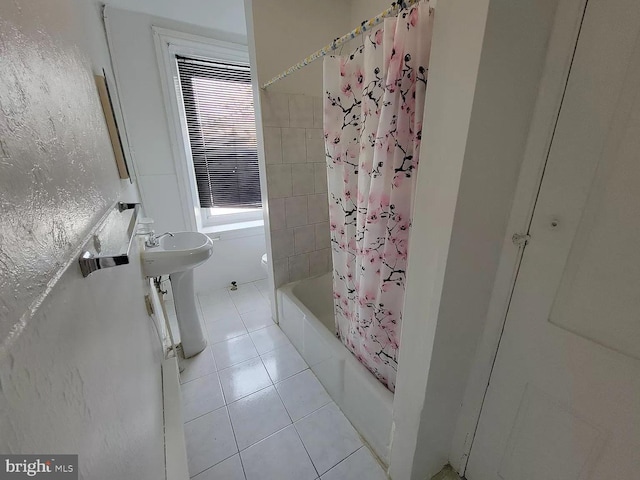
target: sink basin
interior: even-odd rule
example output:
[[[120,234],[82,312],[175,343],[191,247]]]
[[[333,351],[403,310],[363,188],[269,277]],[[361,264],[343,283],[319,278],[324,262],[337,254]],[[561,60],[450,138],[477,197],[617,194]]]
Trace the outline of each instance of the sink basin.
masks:
[[[168,235],[161,238],[157,247],[146,245],[142,255],[142,264],[145,275],[152,277],[169,275],[172,288],[178,326],[184,357],[189,358],[201,352],[207,344],[203,331],[200,311],[197,307],[195,298],[193,269],[206,261],[211,257],[213,249],[213,241],[207,236],[198,232],[175,232],[172,237]]]
[[[207,236],[198,232],[177,232],[170,236],[166,236],[160,239],[160,245],[156,247],[146,247],[142,254],[143,266],[144,271],[147,276],[152,277],[171,274],[191,269],[203,263],[211,256],[213,248],[213,241]]]

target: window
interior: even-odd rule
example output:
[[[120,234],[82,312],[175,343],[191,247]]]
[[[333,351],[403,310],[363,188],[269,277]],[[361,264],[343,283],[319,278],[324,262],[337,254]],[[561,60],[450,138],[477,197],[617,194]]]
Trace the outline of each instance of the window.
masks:
[[[189,143],[191,152],[202,222],[207,225],[255,220],[261,219],[261,201],[253,98],[249,65],[221,62],[175,55],[177,65]]]

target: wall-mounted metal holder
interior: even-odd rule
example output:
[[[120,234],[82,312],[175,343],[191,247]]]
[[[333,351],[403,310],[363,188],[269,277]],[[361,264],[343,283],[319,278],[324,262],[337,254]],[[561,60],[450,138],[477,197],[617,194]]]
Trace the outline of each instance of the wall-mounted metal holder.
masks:
[[[85,277],[97,270],[131,263],[129,257],[135,233],[140,207],[140,203],[128,203],[118,202],[106,217],[93,236],[93,244],[82,253],[79,259],[79,263],[82,274]]]

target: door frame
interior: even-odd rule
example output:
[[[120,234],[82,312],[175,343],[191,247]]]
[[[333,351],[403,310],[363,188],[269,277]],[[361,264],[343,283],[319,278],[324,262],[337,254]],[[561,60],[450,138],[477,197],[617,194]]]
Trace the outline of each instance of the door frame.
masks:
[[[462,476],[465,472],[500,343],[527,238],[521,242],[515,235],[528,235],[530,226],[568,80],[588,0],[559,0],[535,107],[531,122],[520,173],[503,244],[484,329],[469,376],[451,447],[449,459],[452,466]]]

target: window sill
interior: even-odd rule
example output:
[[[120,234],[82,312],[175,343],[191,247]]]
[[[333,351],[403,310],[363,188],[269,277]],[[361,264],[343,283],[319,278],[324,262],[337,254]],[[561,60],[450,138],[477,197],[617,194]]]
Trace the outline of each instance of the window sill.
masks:
[[[198,230],[215,240],[224,240],[252,236],[264,235],[264,220],[254,220],[256,221],[240,222],[202,227]]]

